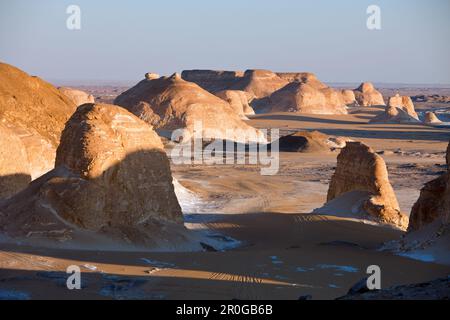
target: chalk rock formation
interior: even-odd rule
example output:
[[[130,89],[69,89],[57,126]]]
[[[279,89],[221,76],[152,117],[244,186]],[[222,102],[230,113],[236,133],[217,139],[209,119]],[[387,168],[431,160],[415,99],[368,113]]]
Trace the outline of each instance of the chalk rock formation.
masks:
[[[117,97],[115,103],[126,108],[140,117],[143,112],[148,115],[142,119],[152,119],[149,123],[158,129],[170,130],[183,129],[183,137],[193,136],[194,131],[200,131],[197,125],[201,126],[202,135],[204,139],[228,139],[240,142],[245,142],[244,136],[240,132],[244,131],[255,138],[247,139],[253,142],[266,140],[260,131],[248,125],[234,112],[229,103],[210,93],[194,83],[183,80],[177,73],[169,77],[163,77],[153,80],[144,80]]]
[[[0,122],[0,198],[7,198],[25,188],[31,180],[30,167],[26,150],[19,136]]]
[[[145,79],[150,80],[152,80],[160,78],[160,75],[156,73],[152,73],[150,72],[145,74]]]
[[[165,223],[181,226],[182,220],[181,210],[174,192],[169,163],[160,139],[149,125],[119,106],[100,104],[86,104],[79,107],[66,125],[57,151],[56,168],[30,184],[28,188],[12,197],[0,206],[0,228],[10,236],[15,237],[25,236],[29,237],[54,238],[63,241],[72,239],[74,232],[85,230],[128,242],[144,244],[153,243],[160,234],[164,233]]]
[[[287,152],[330,152],[329,138],[328,136],[318,131],[300,131],[281,137],[279,140],[279,150]]]
[[[386,106],[385,111],[376,116],[369,121],[371,123],[419,123],[420,121],[416,118],[410,115],[404,108],[400,108],[391,106]]]
[[[355,96],[356,100],[360,106],[365,106],[363,107],[382,105],[384,106],[385,104],[382,94],[374,88],[373,84],[369,82],[364,82],[356,89],[354,91]]]
[[[353,105],[356,103],[356,99],[355,94],[353,90],[341,90],[341,92],[344,104],[348,106]]]
[[[215,95],[224,100],[228,102],[233,109],[241,118],[246,119],[246,115],[254,115],[255,113],[253,109],[249,104],[248,98],[248,94],[246,92],[238,90],[226,90],[220,91],[215,93]]]
[[[181,75],[184,80],[195,83],[204,89],[212,93],[229,89],[233,85],[243,77],[244,73],[241,71],[227,71],[205,70],[184,70]]]
[[[292,82],[269,96],[269,110],[272,112],[293,112],[315,114],[347,114],[347,109],[343,99],[341,93],[331,88],[324,86],[319,82],[315,81],[307,82]]]
[[[437,117],[435,113],[431,112],[426,112],[424,120],[424,123],[430,124],[434,124],[441,123],[443,122]]]
[[[388,105],[388,107],[394,107],[399,108],[404,110],[412,117],[418,120],[418,116],[415,110],[413,102],[409,96],[400,96],[398,93],[394,96],[389,98]]]
[[[37,77],[33,77],[14,67],[0,62],[0,121],[5,128],[1,131],[9,130],[10,134],[16,137],[17,147],[11,146],[11,159],[22,159],[25,152],[29,170],[22,171],[26,164],[18,164],[16,173],[30,175],[34,179],[53,168],[56,151],[64,125],[76,108],[75,104],[53,86]],[[2,163],[8,159],[3,158],[0,166],[10,167],[7,171],[9,175],[15,174],[9,164]],[[11,138],[1,137],[5,142]]]
[[[58,90],[63,94],[69,98],[76,106],[79,106],[86,103],[94,103],[95,101],[94,96],[85,92],[81,90],[65,87],[59,87]]]
[[[277,90],[285,86],[289,83],[287,80],[281,78],[275,73],[271,71],[265,70],[246,70],[242,78],[235,82],[229,89],[245,91],[251,93],[257,98],[262,98],[268,96]]]
[[[421,191],[419,198],[412,208],[408,230],[410,231],[417,230],[430,223],[438,219],[442,220],[443,223],[450,223],[450,143],[447,149],[446,159],[447,165],[447,171],[439,177],[425,184]]]
[[[362,217],[377,221],[383,223],[390,224],[402,229],[407,228],[407,217],[401,213],[398,202],[393,189],[389,181],[387,169],[384,160],[365,144],[358,142],[348,142],[346,146],[339,154],[337,160],[337,166],[331,180],[327,196],[327,204],[330,204],[328,209],[332,210],[334,205],[330,202],[337,204],[339,198],[353,199],[354,204],[348,204],[350,209],[353,211],[348,214],[358,214]],[[356,199],[349,197],[351,192],[356,195]],[[316,213],[321,213],[319,209]]]

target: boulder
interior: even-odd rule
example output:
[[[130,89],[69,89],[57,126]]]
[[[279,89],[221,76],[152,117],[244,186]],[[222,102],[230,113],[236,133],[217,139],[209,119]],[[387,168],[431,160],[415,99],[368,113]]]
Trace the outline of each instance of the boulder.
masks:
[[[392,106],[386,106],[385,111],[379,114],[373,118],[368,122],[373,123],[419,123],[420,121],[416,118],[411,115],[403,108],[396,107]]]
[[[342,97],[344,104],[348,106],[353,105],[355,105],[356,101],[356,99],[355,94],[353,90],[341,90]]]
[[[55,87],[37,77],[31,76],[16,68],[4,63],[0,63],[0,121],[3,127],[2,132],[9,130],[11,137],[2,136],[4,147],[14,139],[18,147],[11,147],[10,158],[19,161],[28,161],[17,165],[18,172],[14,173],[11,165],[5,157],[0,160],[0,167],[5,167],[8,175],[29,175],[33,179],[54,168],[54,162],[57,148],[64,125],[76,108],[75,104]],[[17,188],[12,188],[8,194]]]
[[[156,73],[152,73],[150,72],[145,74],[145,79],[150,80],[152,80],[160,78],[160,75]]]
[[[86,103],[94,103],[95,101],[94,96],[85,92],[81,90],[65,87],[59,87],[58,90],[63,94],[69,98],[76,106],[79,106]]]
[[[386,165],[382,157],[375,153],[375,151],[366,145],[360,142],[347,142],[346,147],[342,149],[337,158],[337,165],[329,186],[327,197],[328,205],[333,201],[332,205],[326,206],[324,211],[333,211],[333,205],[339,205],[339,199],[344,199],[351,211],[349,214],[356,214],[360,217],[362,217],[382,223],[389,224],[402,229],[407,228],[407,217],[401,213],[397,199],[393,189],[389,181]],[[319,208],[317,213],[321,213]],[[354,203],[347,203],[350,201]]]
[[[337,138],[332,138],[318,131],[300,131],[281,137],[279,140],[279,150],[286,152],[303,152],[307,153],[328,152],[338,147]]]
[[[364,82],[356,89],[354,91],[355,96],[356,100],[359,105],[364,107],[385,105],[385,103],[382,94],[374,88],[373,84],[369,82]]]
[[[394,96],[389,98],[388,103],[388,107],[394,107],[402,109],[407,112],[407,114],[414,118],[418,120],[419,119],[417,114],[415,110],[413,102],[409,96],[400,96],[398,93]]]
[[[126,110],[117,106],[102,104],[84,104],[78,108],[65,127],[57,152],[56,168],[31,183],[28,188],[5,201],[0,207],[0,229],[11,237],[19,237],[53,239],[60,241],[66,241],[73,238],[74,234],[81,231],[86,231],[135,244],[153,244],[162,233],[164,237],[169,237],[167,226],[175,225],[182,229],[182,214],[174,190],[169,162],[160,139],[150,126]]]
[[[215,95],[224,100],[228,102],[235,112],[243,119],[247,119],[246,116],[249,115],[254,115],[255,113],[253,109],[249,104],[248,95],[246,92],[238,90],[226,90],[220,91],[215,93]]]
[[[438,118],[434,112],[426,112],[424,120],[424,123],[429,124],[435,124],[442,123],[442,121]]]
[[[266,140],[262,132],[246,124],[233,110],[229,103],[210,93],[194,83],[183,80],[180,75],[175,74],[170,77],[163,77],[153,80],[144,80],[117,97],[115,103],[142,117],[143,112],[147,115],[143,118],[157,129],[170,130],[183,129],[183,137],[191,137],[199,124],[202,129],[202,137],[207,140],[212,139],[229,139],[240,142],[247,142],[240,133],[245,131],[249,136],[253,136],[252,142],[260,141],[265,142]]]

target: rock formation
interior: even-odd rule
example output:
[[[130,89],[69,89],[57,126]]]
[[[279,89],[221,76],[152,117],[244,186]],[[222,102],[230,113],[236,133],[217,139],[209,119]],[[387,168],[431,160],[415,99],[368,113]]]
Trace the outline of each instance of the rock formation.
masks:
[[[272,112],[291,112],[315,114],[347,114],[347,109],[343,99],[341,93],[331,88],[325,86],[318,81],[297,82],[293,82],[273,93],[268,99],[269,110]]]
[[[184,70],[181,75],[184,80],[195,83],[204,89],[212,93],[229,89],[229,88],[243,77],[244,73],[241,71],[227,71],[205,70]]]
[[[183,129],[187,137],[191,136],[195,130],[196,125],[200,124],[202,128],[202,135],[204,139],[230,139],[240,142],[244,142],[239,132],[246,131],[249,136],[255,136],[250,141],[266,141],[262,132],[248,125],[236,114],[228,103],[203,89],[194,83],[183,80],[177,73],[169,77],[163,77],[153,80],[144,80],[117,97],[115,103],[126,108],[150,123],[158,129],[170,130]]]
[[[435,113],[431,112],[426,112],[424,120],[424,123],[429,124],[435,124],[442,123],[442,121],[437,117]]]
[[[52,238],[62,241],[72,239],[75,234],[82,230],[137,244],[151,244],[160,235],[168,236],[165,225],[173,225],[182,227],[182,214],[174,192],[169,162],[160,139],[150,126],[126,110],[114,105],[86,104],[79,107],[66,125],[57,151],[56,168],[31,183],[28,188],[12,197],[0,206],[0,229],[11,237]]]
[[[145,74],[145,79],[150,80],[152,80],[160,78],[160,75],[156,73],[149,73],[151,72]]]
[[[237,90],[226,90],[220,91],[215,93],[215,95],[224,100],[228,102],[233,109],[241,118],[246,119],[246,115],[254,115],[255,113],[253,109],[249,104],[248,98],[248,94],[246,92]]]
[[[356,89],[354,91],[355,96],[356,100],[360,106],[366,107],[373,106],[385,105],[385,103],[382,94],[374,88],[373,84],[369,82],[364,82]]]
[[[287,152],[330,152],[330,141],[328,136],[318,131],[300,131],[281,137],[279,140],[279,150]]]
[[[348,106],[351,106],[356,104],[356,99],[355,94],[353,90],[341,90],[341,92],[344,104]]]
[[[257,98],[263,98],[268,96],[277,90],[285,86],[289,83],[287,80],[281,78],[275,73],[271,71],[265,70],[246,70],[242,78],[235,82],[229,89],[245,91],[251,93]]]
[[[1,136],[3,146],[13,141],[9,139],[15,139],[18,147],[10,147],[9,157],[18,161],[24,161],[24,152],[28,163],[17,164],[18,175],[25,174],[34,179],[53,168],[56,151],[64,125],[76,108],[75,104],[53,86],[37,77],[30,76],[24,72],[8,64],[0,63],[0,121],[3,127],[3,133],[7,128],[14,137]],[[4,166],[9,175],[14,174],[12,167],[6,163],[7,159],[3,158],[0,166]],[[29,170],[22,172],[26,166]]]
[[[388,105],[388,107],[394,107],[402,109],[407,112],[410,116],[418,120],[418,116],[415,110],[413,102],[409,96],[401,96],[397,94],[394,96],[389,98]]]
[[[65,87],[59,87],[58,90],[63,94],[69,98],[76,106],[79,106],[86,103],[94,103],[95,101],[94,96],[85,92],[81,90]]]
[[[398,202],[393,189],[389,181],[387,169],[384,160],[369,147],[361,142],[348,142],[346,146],[339,154],[337,160],[337,166],[331,180],[327,196],[327,203],[323,210],[317,208],[316,213],[326,212],[331,213],[341,198],[346,201],[353,201],[353,203],[348,203],[349,215],[356,214],[362,217],[388,224],[404,229],[407,227],[407,217],[401,213]]]
[[[420,121],[416,118],[410,115],[405,109],[391,106],[386,106],[385,111],[376,116],[369,121],[371,123],[419,123]]]
[[[440,220],[447,225],[450,221],[450,143],[447,149],[446,159],[447,167],[447,171],[437,178],[425,184],[421,191],[419,198],[412,208],[410,218],[410,222],[408,227],[408,231],[418,230],[424,226],[438,220]]]

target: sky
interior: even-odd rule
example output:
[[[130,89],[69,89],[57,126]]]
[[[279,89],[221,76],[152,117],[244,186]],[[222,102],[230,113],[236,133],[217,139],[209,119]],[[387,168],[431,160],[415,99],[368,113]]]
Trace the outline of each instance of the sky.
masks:
[[[142,79],[146,71],[167,75],[187,69],[243,70],[256,68],[277,71],[306,71],[316,73],[321,80],[327,82],[353,82],[371,81],[381,83],[434,84],[450,84],[450,0],[340,0],[320,0],[310,1],[288,0],[167,0],[163,1],[113,0],[36,0],[0,0],[0,60],[51,81],[133,82]],[[368,5],[378,5],[381,11],[381,30],[369,30],[365,24],[369,16],[366,12]],[[65,12],[69,5],[78,5],[81,10],[81,30],[69,30],[65,24],[70,15]]]

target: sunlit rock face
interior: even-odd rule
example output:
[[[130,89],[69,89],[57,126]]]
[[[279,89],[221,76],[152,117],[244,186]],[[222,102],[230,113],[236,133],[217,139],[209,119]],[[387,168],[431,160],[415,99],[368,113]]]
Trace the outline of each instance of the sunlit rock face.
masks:
[[[385,105],[385,103],[382,95],[379,91],[375,89],[372,83],[368,82],[364,82],[356,89],[354,91],[355,96],[356,100],[360,106],[366,107],[373,106]]]
[[[69,98],[76,106],[79,106],[86,103],[94,103],[95,99],[93,95],[87,93],[81,90],[65,87],[59,87],[58,90],[63,94]]]
[[[253,109],[249,104],[248,98],[248,94],[244,91],[236,90],[226,90],[220,91],[215,93],[215,95],[224,100],[228,102],[233,109],[241,118],[246,119],[246,115],[254,115],[255,113]]]
[[[398,93],[394,96],[389,98],[388,103],[388,107],[394,107],[402,109],[409,115],[414,118],[418,120],[419,119],[414,106],[412,99],[408,96],[400,96]]]

